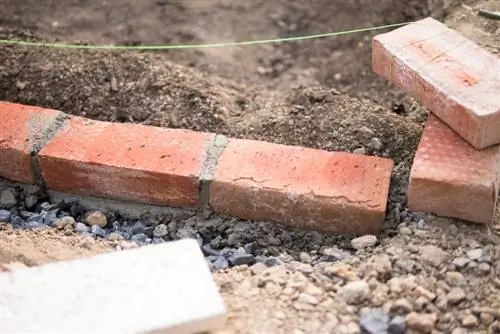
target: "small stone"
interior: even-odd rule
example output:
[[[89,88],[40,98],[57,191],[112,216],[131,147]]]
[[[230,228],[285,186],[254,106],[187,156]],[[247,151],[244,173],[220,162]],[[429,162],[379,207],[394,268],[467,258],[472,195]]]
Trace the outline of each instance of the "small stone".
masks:
[[[417,295],[417,296],[421,296],[425,298],[428,301],[432,301],[436,299],[436,294],[431,291],[428,290],[421,286],[417,286],[414,291]]]
[[[145,230],[146,226],[142,223],[143,222],[137,221],[132,227],[130,231],[133,234],[140,234],[145,232]]]
[[[391,312],[396,313],[401,313],[406,314],[412,311],[413,311],[413,306],[411,302],[407,299],[406,298],[403,298],[396,300],[392,305],[390,309]]]
[[[4,209],[8,210],[15,206],[17,203],[15,190],[11,188],[3,189],[0,193],[0,209]]]
[[[318,300],[317,298],[306,293],[300,293],[297,299],[298,302],[312,305],[316,305],[318,304]]]
[[[59,209],[55,208],[57,209],[51,209],[45,212],[42,212],[43,219],[43,223],[47,225],[51,226],[58,221],[57,214],[58,216]]]
[[[373,334],[388,333],[389,321],[390,320],[389,315],[379,308],[374,309],[370,309],[364,312],[361,316],[359,321],[359,325],[361,329],[364,333]]]
[[[406,317],[407,328],[424,333],[431,333],[434,328],[436,322],[438,318],[437,315],[433,313],[429,314],[410,312]]]
[[[448,284],[452,287],[460,286],[465,284],[466,282],[465,277],[459,272],[454,271],[450,271],[446,273],[445,279]]]
[[[450,292],[447,295],[448,303],[451,305],[456,305],[463,301],[466,297],[466,295],[463,289],[462,288],[454,287],[456,288],[452,288]]]
[[[62,218],[57,220],[53,225],[54,225],[54,227],[60,230],[64,229],[68,227],[72,228],[74,227],[76,223],[73,217],[69,216],[66,216]]]
[[[130,240],[138,244],[139,245],[141,245],[145,243],[147,238],[149,238],[144,233],[140,233],[138,234],[134,234],[131,238]]]
[[[472,314],[469,314],[462,318],[461,325],[467,328],[473,328],[477,326],[478,325],[478,321],[477,317]]]
[[[301,262],[306,263],[310,263],[312,262],[312,258],[311,257],[308,253],[302,252],[299,254],[299,258]]]
[[[276,266],[280,264],[280,260],[278,258],[274,257],[269,257],[265,259],[263,263],[268,267],[272,267]]]
[[[153,236],[158,238],[162,238],[166,236],[169,233],[167,225],[163,224],[160,224],[156,226],[153,232]]]
[[[486,326],[488,326],[492,324],[495,320],[494,316],[490,313],[482,312],[481,314],[480,312],[480,317],[479,317],[482,324],[483,324]]]
[[[435,267],[439,267],[444,261],[445,260],[447,255],[445,251],[442,249],[438,247],[432,245],[428,245],[421,248],[420,252],[422,261],[426,263]]]
[[[97,225],[92,225],[91,228],[91,233],[97,236],[104,238],[106,235],[106,231],[101,227]]]
[[[396,316],[389,322],[387,334],[404,334],[406,330],[406,318],[403,316]]]
[[[89,231],[89,227],[87,225],[80,222],[79,222],[75,224],[75,231],[81,233],[87,233]]]
[[[361,147],[357,148],[352,152],[353,154],[362,155],[366,155],[366,149],[364,147]]]
[[[486,274],[490,272],[491,268],[491,266],[487,263],[480,263],[478,266],[478,270],[484,274]]]
[[[228,259],[231,266],[249,265],[253,265],[256,261],[255,257],[251,254],[246,254],[236,253],[231,256]]]
[[[363,280],[353,281],[348,283],[340,288],[336,293],[349,304],[357,304],[362,302],[368,298],[370,294],[370,290],[369,286],[367,282]]]
[[[106,226],[107,224],[107,219],[105,215],[101,212],[99,211],[95,211],[91,213],[85,218],[85,223],[86,223],[90,226],[96,225],[102,228]]]
[[[412,234],[413,233],[411,229],[407,227],[400,227],[399,229],[399,233],[403,235],[407,235],[408,236]]]
[[[467,253],[468,258],[473,261],[477,260],[481,258],[483,254],[483,250],[481,248],[477,248],[469,251]]]
[[[216,256],[216,257],[212,263],[213,266],[215,270],[220,270],[225,269],[229,267],[229,263],[227,259],[225,257],[218,255],[220,256]]]
[[[10,211],[2,209],[0,209],[0,222],[9,222],[11,217],[11,215]]]
[[[470,261],[470,260],[464,257],[458,257],[453,260],[452,263],[457,269],[463,269]]]
[[[110,233],[107,238],[110,241],[119,241],[124,240],[124,236],[120,233],[115,231],[115,232]]]
[[[383,148],[383,144],[379,138],[375,137],[374,137],[370,140],[369,147],[377,151],[381,150]]]
[[[31,209],[35,207],[38,202],[38,197],[35,195],[28,195],[27,197],[26,195],[24,202],[25,202],[25,206],[27,209]]]
[[[377,237],[374,235],[365,235],[360,237],[352,239],[351,241],[351,245],[354,249],[358,250],[374,247],[377,241]]]

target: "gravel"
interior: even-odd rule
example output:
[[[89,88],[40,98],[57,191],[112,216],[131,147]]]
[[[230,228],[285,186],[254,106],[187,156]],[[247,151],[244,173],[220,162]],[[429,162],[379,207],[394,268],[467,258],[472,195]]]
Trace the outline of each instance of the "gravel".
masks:
[[[195,213],[188,210],[172,210],[160,216],[145,215],[133,220],[118,212],[104,212],[87,209],[78,203],[51,203],[42,192],[17,188],[3,188],[1,192],[4,201],[0,210],[0,221],[6,222],[15,229],[50,227],[65,235],[80,235],[89,240],[102,240],[118,250],[183,238],[194,238],[198,241],[232,316],[252,320],[272,318],[271,324],[301,333],[466,333],[470,332],[493,333],[500,328],[500,241],[468,225],[462,225],[440,218],[403,211],[405,217],[402,223],[380,236],[367,235],[356,238],[343,236],[331,237],[312,231],[297,231],[276,224],[244,221],[217,215],[210,212]],[[30,195],[39,199],[30,209],[25,202]],[[16,195],[13,206],[11,195]],[[317,316],[309,317],[313,310]],[[281,314],[276,310],[288,310]]]

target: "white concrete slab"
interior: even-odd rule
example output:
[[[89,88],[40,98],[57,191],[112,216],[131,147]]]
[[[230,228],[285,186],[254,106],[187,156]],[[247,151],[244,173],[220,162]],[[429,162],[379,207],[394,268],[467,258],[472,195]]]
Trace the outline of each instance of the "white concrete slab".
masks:
[[[216,329],[225,325],[226,309],[201,251],[196,241],[190,238],[178,241],[148,246],[135,249],[108,253],[72,261],[58,262],[16,271],[0,273],[0,333],[153,333],[193,333]]]

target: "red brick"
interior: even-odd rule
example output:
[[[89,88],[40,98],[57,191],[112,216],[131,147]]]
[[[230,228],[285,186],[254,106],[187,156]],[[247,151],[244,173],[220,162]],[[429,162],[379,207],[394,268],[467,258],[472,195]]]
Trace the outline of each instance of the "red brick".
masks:
[[[37,145],[41,144],[43,136],[56,119],[61,114],[59,111],[5,102],[0,102],[0,176],[9,180],[14,181],[31,184],[35,183],[36,179],[33,169],[30,155]]]
[[[392,31],[374,37],[372,48],[372,63],[373,71],[387,79],[413,96],[478,150],[500,143],[500,58],[491,53],[432,18],[428,18]]]
[[[424,212],[481,223],[491,223],[494,215],[500,183],[500,145],[481,150],[477,150],[462,139],[450,128],[431,113],[428,119],[415,156],[411,172],[408,199],[409,210]]]
[[[391,160],[339,152],[330,152],[300,147],[278,145],[259,141],[231,139],[219,160],[209,192],[209,203],[215,211],[236,217],[247,219],[275,221],[299,228],[322,230],[329,233],[356,234],[379,233],[383,226],[392,168],[393,164]]]
[[[64,127],[40,152],[39,157],[42,176],[48,189],[77,194],[91,195],[152,204],[191,207],[196,206],[199,196],[199,182],[198,178],[202,168],[207,142],[213,139],[214,135],[190,131],[159,128],[132,124],[112,123],[93,121],[80,118],[72,118]]]

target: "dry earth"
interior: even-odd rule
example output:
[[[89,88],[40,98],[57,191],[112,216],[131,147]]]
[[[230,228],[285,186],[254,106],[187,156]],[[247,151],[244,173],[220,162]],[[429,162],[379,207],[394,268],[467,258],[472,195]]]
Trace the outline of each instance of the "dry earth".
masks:
[[[59,109],[69,113],[103,120],[140,122],[151,125],[217,132],[231,136],[332,150],[344,150],[389,157],[396,161],[386,230],[375,245],[368,243],[338,262],[316,264],[310,259],[319,254],[329,254],[333,249],[309,247],[297,256],[280,255],[283,265],[267,268],[261,264],[217,271],[214,275],[229,309],[228,333],[360,333],[363,321],[381,319],[373,308],[380,307],[389,315],[402,315],[409,333],[500,333],[500,239],[494,229],[430,216],[403,215],[408,172],[427,112],[417,103],[372,74],[370,68],[370,37],[379,32],[373,32],[289,44],[156,52],[121,52],[55,50],[0,45],[0,99]],[[480,17],[455,1],[300,1],[270,0],[236,1],[222,0],[148,1],[0,0],[0,37],[70,42],[133,44],[144,43],[199,43],[310,34],[408,21],[432,15],[497,54],[500,50],[500,23]],[[6,223],[0,226],[0,264],[18,261],[30,266],[113,250],[115,243],[50,229],[14,230]],[[473,9],[500,10],[498,1],[465,1]],[[396,316],[394,328],[401,329]]]

